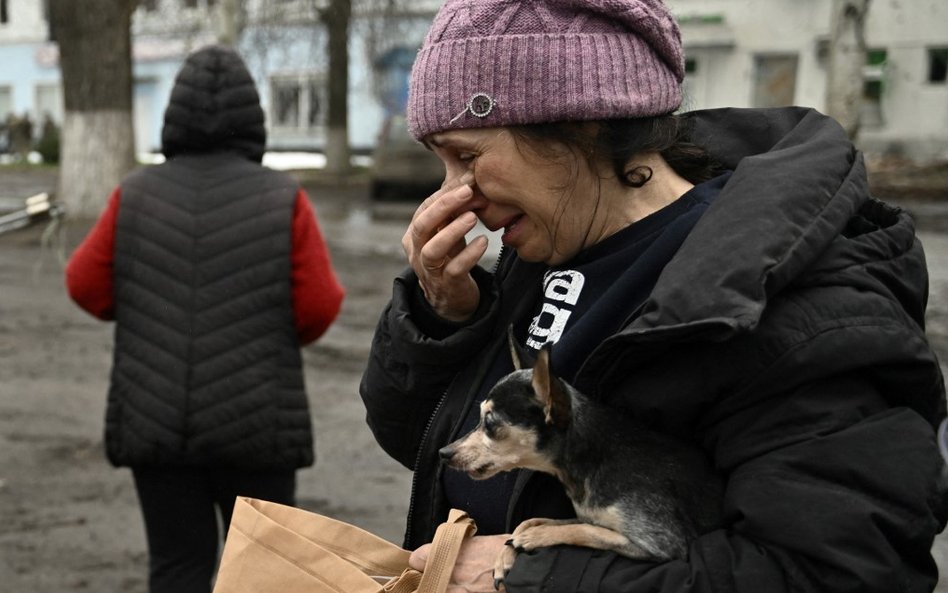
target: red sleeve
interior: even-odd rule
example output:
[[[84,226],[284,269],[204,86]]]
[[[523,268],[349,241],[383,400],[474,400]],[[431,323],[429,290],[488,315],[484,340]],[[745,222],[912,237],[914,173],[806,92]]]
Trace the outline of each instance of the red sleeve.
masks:
[[[314,341],[324,333],[337,316],[345,293],[337,278],[330,260],[328,249],[322,236],[312,207],[305,191],[300,189],[297,194],[294,212],[291,279],[296,327],[301,345]]]
[[[113,255],[115,224],[120,200],[120,188],[116,188],[112,193],[105,209],[94,226],[70,257],[66,269],[66,284],[70,297],[82,308],[99,319],[110,320],[114,319],[113,273]]]

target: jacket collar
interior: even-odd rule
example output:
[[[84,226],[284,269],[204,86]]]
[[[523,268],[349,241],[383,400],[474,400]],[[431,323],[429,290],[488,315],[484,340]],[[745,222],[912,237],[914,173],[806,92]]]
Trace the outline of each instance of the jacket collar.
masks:
[[[716,158],[735,173],[686,240],[664,272],[638,317],[623,333],[669,337],[700,334],[703,339],[720,339],[756,327],[768,299],[811,266],[869,199],[863,160],[835,121],[812,110],[791,108],[758,110],[726,109],[689,113],[697,143],[706,146]]]

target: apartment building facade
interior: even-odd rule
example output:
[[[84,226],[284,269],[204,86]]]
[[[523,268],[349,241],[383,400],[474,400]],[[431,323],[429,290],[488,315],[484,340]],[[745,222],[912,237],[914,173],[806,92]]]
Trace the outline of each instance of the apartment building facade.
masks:
[[[686,108],[804,105],[825,110],[833,1],[827,0],[667,0],[681,25],[687,60]],[[871,154],[898,154],[921,161],[948,158],[948,3],[943,0],[872,0],[865,26],[867,62],[862,75],[864,91],[858,145]],[[317,16],[320,0],[244,0],[246,9],[238,45],[258,83],[266,113],[271,150],[319,150],[324,143],[327,69],[325,31]],[[392,3],[355,0],[350,36],[350,144],[356,149],[370,149],[387,115],[403,105],[409,64],[440,1],[415,0],[392,12]],[[215,21],[221,0],[143,0],[133,18],[134,102],[137,149],[141,152],[158,150],[163,112],[177,69],[189,51],[215,39]],[[56,45],[49,41],[45,0],[0,0],[0,120],[8,114],[28,114],[37,125],[46,117],[61,122],[62,101]]]

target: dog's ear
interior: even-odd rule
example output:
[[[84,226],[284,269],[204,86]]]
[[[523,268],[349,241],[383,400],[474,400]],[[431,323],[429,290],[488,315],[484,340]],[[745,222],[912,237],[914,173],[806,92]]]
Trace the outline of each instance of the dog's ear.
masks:
[[[533,358],[530,351],[522,346],[515,338],[513,326],[511,323],[507,329],[508,345],[515,370],[520,370],[524,368],[528,368]]]
[[[537,397],[544,407],[545,417],[546,422],[560,428],[565,428],[569,421],[571,409],[571,402],[569,394],[563,381],[554,375],[550,368],[550,345],[546,344],[541,349],[533,367],[532,386]]]

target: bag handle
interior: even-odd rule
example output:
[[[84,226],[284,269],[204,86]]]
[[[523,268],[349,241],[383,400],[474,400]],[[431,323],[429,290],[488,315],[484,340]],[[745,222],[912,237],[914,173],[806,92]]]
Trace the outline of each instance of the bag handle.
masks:
[[[473,520],[464,512],[457,509],[452,509],[449,514],[448,519],[437,528],[433,541],[431,551],[417,588],[417,593],[445,593],[463,541],[476,533],[476,527]]]
[[[423,573],[411,568],[406,568],[400,576],[389,581],[383,588],[385,593],[445,593],[450,577],[455,565],[460,548],[466,538],[474,535],[476,528],[474,521],[463,511],[451,509],[447,521],[437,528]]]

